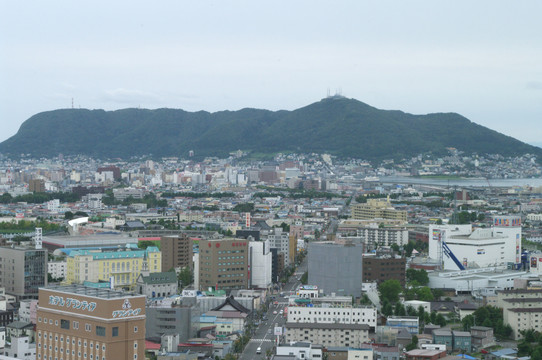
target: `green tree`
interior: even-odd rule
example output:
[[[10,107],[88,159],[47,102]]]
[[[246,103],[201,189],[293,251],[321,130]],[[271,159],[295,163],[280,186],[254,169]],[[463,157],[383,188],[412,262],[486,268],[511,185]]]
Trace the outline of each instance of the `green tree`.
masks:
[[[74,217],[74,213],[70,211],[66,211],[64,214],[64,219],[68,220],[72,220]]]
[[[432,293],[430,288],[426,286],[420,288],[418,288],[416,292],[419,301],[433,301],[434,299],[433,293]]]
[[[531,356],[531,360],[542,360],[542,347],[540,346],[538,346],[532,351]]]
[[[190,269],[189,267],[184,267],[180,272],[178,276],[178,278],[181,282],[182,286],[185,287],[193,283],[193,273]]]
[[[410,257],[412,254],[413,249],[414,251],[414,244],[412,242],[408,242],[404,247],[406,257]]]
[[[392,305],[388,302],[385,302],[382,307],[382,313],[384,316],[388,316],[393,315],[393,309]]]
[[[239,212],[253,212],[255,207],[254,204],[255,203],[240,203],[236,205],[235,205],[232,211]]]
[[[436,317],[436,324],[441,326],[442,327],[446,326],[446,320],[443,315],[439,313]]]
[[[474,326],[474,316],[472,315],[468,315],[464,317],[461,322],[462,322],[462,326],[464,331],[470,331],[471,327]]]
[[[406,272],[406,278],[408,282],[416,281],[419,285],[424,286],[428,284],[429,282],[429,278],[426,270],[424,269],[420,269],[409,268]]]
[[[415,334],[412,338],[411,343],[410,343],[406,346],[406,350],[408,351],[416,349],[418,346],[418,338]]]
[[[379,290],[381,299],[385,300],[391,303],[396,303],[399,299],[399,294],[401,293],[402,289],[400,282],[396,279],[390,279],[383,282],[379,285]]]
[[[403,304],[402,304],[398,302],[398,303],[395,304],[394,314],[397,316],[405,316],[406,314],[405,308],[404,308]]]
[[[305,272],[301,277],[300,282],[304,285],[306,285],[308,282],[308,272]]]
[[[421,304],[418,308],[417,313],[418,318],[419,316],[420,321],[424,321],[425,310],[423,306]]]
[[[518,357],[528,356],[531,352],[531,344],[524,340],[517,344],[518,353]]]
[[[406,312],[408,316],[418,316],[417,311],[412,306],[408,305],[406,308]]]

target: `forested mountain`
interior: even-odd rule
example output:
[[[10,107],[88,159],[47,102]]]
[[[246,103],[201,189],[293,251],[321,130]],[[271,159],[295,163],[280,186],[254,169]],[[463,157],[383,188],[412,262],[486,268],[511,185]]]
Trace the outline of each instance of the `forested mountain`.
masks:
[[[127,109],[112,111],[77,109],[64,109],[45,112],[34,115],[22,124],[17,134],[0,144],[0,153],[8,155],[30,154],[35,157],[77,154],[83,154],[101,158],[127,158],[141,155],[186,157],[190,149],[200,156],[223,156],[238,149],[260,153],[289,152],[305,152],[328,153],[343,157],[353,157],[373,160],[410,157],[422,153],[446,154],[446,147],[454,147],[468,154],[498,154],[510,156],[528,153],[542,155],[542,150],[474,123],[462,116],[454,113],[440,113],[424,115],[414,115],[398,111],[379,110],[357,100],[340,97],[331,97],[293,111],[272,111],[247,108],[237,111],[204,112],[190,112],[174,109]]]

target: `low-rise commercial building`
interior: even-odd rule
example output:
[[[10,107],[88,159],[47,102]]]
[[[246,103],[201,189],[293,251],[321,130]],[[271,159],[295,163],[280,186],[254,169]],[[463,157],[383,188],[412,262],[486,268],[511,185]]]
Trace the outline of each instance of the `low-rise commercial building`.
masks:
[[[307,323],[295,323],[287,322],[285,326],[287,342],[306,341],[317,344],[321,344],[325,347],[332,346],[362,347],[363,344],[369,341],[369,326],[365,324],[329,324]]]
[[[366,324],[374,331],[377,324],[377,313],[376,308],[370,306],[358,307],[349,307],[345,308],[341,307],[332,307],[320,306],[316,307],[294,306],[289,306],[288,308],[287,321],[293,323],[311,323],[328,324],[332,323],[339,324]]]
[[[408,330],[409,333],[414,334],[419,334],[419,318],[416,316],[389,316],[387,319],[386,325],[392,328],[401,329],[403,328]]]

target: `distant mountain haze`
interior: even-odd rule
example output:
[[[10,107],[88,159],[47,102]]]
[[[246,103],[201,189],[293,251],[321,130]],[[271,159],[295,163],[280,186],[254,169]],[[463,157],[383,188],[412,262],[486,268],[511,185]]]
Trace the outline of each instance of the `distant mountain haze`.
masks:
[[[271,111],[247,108],[236,111],[204,112],[188,112],[176,109],[125,109],[114,111],[75,109],[63,109],[39,113],[26,120],[15,135],[0,144],[0,153],[7,155],[29,154],[35,157],[51,157],[59,154],[70,155],[82,154],[99,158],[125,158],[149,155],[156,158],[167,156],[187,157],[191,149],[199,156],[227,156],[230,151],[240,150],[261,153],[292,152],[303,153],[328,153],[342,157],[351,157],[375,161],[386,159],[402,159],[430,152],[439,155],[449,153],[445,148],[452,147],[470,154],[499,154],[506,156],[533,154],[542,160],[542,149],[525,143],[477,124],[456,113],[439,113],[423,115],[415,115],[402,112],[377,109],[357,100],[337,96],[328,98],[293,111]]]

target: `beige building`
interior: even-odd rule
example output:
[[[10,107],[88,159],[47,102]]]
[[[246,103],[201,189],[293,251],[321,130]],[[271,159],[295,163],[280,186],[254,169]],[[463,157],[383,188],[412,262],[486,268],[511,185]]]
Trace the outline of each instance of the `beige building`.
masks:
[[[390,199],[368,199],[367,203],[355,204],[351,206],[351,218],[356,219],[383,219],[398,220],[405,223],[407,222],[407,212],[402,210],[397,210],[393,208],[389,200]]]
[[[286,342],[293,342],[297,341],[323,345],[325,347],[349,347],[360,348],[365,343],[369,342],[369,326],[365,324],[346,324],[330,323],[326,324],[316,323],[295,323],[289,322],[285,324],[286,334]]]
[[[488,297],[487,300],[487,305],[491,305],[505,309],[510,302],[504,300],[518,299],[516,300],[525,299],[538,299],[542,304],[542,289],[512,289],[510,290],[500,290],[496,292],[496,296]]]
[[[508,324],[512,327],[513,331],[513,338],[516,340],[523,338],[520,332],[522,330],[527,330],[531,329],[540,332],[542,329],[542,307],[525,307],[527,308],[510,308],[504,310],[504,323]],[[538,302],[538,306],[542,304],[541,302]]]
[[[248,241],[240,239],[219,239],[215,240],[199,240],[199,286],[200,290],[206,290],[209,288],[214,288],[218,290],[245,289],[248,287],[248,262]]]
[[[165,271],[175,268],[183,268],[188,267],[193,270],[193,241],[185,234],[181,234],[176,236],[166,236],[161,238],[162,264],[162,268]]]
[[[525,330],[532,329],[538,332],[542,331],[542,289],[514,289],[512,290],[505,290],[497,291],[496,298],[488,302],[488,304],[497,306],[503,309],[503,323],[512,326],[514,339],[522,339],[520,331]]]
[[[40,289],[37,313],[36,342],[36,360],[49,360],[56,359],[71,360],[80,359],[93,360],[120,359],[131,360],[144,359],[145,343],[145,295],[132,295],[107,289],[91,288],[78,285],[54,286]]]

